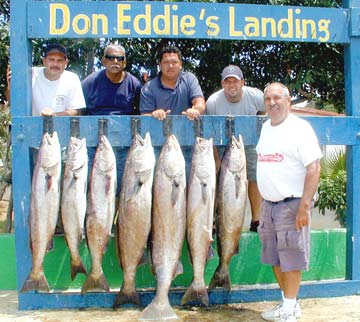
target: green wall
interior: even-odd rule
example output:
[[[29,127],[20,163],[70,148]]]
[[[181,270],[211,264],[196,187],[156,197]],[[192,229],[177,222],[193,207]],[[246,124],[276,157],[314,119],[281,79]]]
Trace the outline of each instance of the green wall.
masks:
[[[333,230],[312,230],[311,235],[311,250],[310,271],[303,273],[303,281],[313,281],[345,278],[345,266],[346,232],[343,228]],[[271,267],[260,264],[260,242],[256,233],[244,232],[240,242],[240,254],[233,257],[230,268],[232,285],[245,285],[274,283]],[[54,249],[46,255],[44,266],[46,276],[52,289],[80,289],[86,277],[80,273],[75,280],[71,282],[69,252],[63,236],[56,236],[54,240]],[[0,263],[0,290],[9,290],[16,289],[16,271],[15,242],[13,234],[0,234],[0,246],[2,257]],[[114,239],[112,239],[103,260],[103,266],[104,272],[111,288],[119,288],[122,282],[122,274],[117,260]],[[173,286],[186,286],[190,284],[192,277],[192,269],[188,254],[187,246],[184,245],[182,260],[185,273],[178,276],[173,282]],[[150,266],[147,264],[139,267],[137,274],[137,286],[141,288],[150,287],[155,287],[155,280],[150,270]],[[206,284],[210,281],[218,262],[218,258],[216,254],[206,265],[205,276]],[[85,265],[90,271],[91,263],[91,258],[84,241],[81,246],[81,254]]]

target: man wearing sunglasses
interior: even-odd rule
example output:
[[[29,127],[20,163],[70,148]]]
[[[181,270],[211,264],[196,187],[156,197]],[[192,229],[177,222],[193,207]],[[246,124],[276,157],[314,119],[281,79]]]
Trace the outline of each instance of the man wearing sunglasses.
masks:
[[[129,72],[125,71],[126,65],[126,55],[124,47],[120,45],[111,43],[105,48],[102,62],[104,69],[94,72],[82,81],[83,90],[87,106],[87,115],[135,115],[139,114],[139,98],[141,87],[141,82]],[[113,147],[116,158],[117,174],[117,196],[120,190],[122,176],[126,157],[128,149],[127,147]],[[89,168],[91,169],[93,158],[95,154],[95,148],[88,149],[89,159]]]
[[[99,71],[94,72],[82,81],[82,85],[87,107],[87,113],[90,115],[128,115],[139,114],[138,108],[141,85],[140,81],[130,73],[125,71],[126,65],[126,54],[123,46],[115,44],[111,44],[106,47],[101,61],[105,68]]]

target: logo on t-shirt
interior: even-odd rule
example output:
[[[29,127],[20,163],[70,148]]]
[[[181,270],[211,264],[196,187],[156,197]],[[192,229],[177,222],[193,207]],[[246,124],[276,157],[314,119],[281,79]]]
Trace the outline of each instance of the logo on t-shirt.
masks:
[[[66,99],[65,95],[57,95],[55,98],[55,103],[57,111],[58,109],[65,110],[66,108]]]
[[[284,160],[284,156],[283,155],[279,153],[271,154],[263,154],[259,153],[258,156],[258,162],[282,162]]]

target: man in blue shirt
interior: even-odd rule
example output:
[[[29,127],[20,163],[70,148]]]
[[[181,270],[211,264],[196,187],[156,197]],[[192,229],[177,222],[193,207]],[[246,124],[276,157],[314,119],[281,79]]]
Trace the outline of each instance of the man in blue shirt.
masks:
[[[110,44],[105,48],[102,63],[105,68],[90,75],[82,81],[83,92],[85,97],[88,115],[139,115],[139,98],[141,87],[140,81],[130,73],[125,71],[126,63],[126,54],[123,46],[115,44]],[[117,168],[117,194],[120,191],[121,181],[128,149],[128,147],[113,147],[116,158]],[[89,157],[89,170],[91,167],[95,153],[95,149],[88,149]]]
[[[128,115],[139,114],[138,107],[141,84],[139,80],[130,73],[125,71],[126,63],[126,57],[125,50],[121,45],[110,44],[105,48],[102,63],[105,69],[93,73],[83,80],[82,85],[87,107],[87,111],[89,115]]]
[[[182,71],[182,57],[181,52],[176,46],[166,46],[161,50],[159,64],[160,71],[159,75],[145,84],[141,89],[140,104],[140,112],[144,115],[151,115],[160,120],[165,119],[167,114],[176,115],[186,115],[191,121],[205,112],[205,100],[201,88],[197,79],[191,72],[186,72]]]

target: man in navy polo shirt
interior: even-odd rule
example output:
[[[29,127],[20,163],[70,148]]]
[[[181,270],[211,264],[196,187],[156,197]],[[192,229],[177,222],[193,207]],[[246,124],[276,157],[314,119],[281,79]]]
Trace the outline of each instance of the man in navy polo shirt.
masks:
[[[175,115],[186,115],[191,121],[205,112],[205,99],[198,81],[196,77],[190,72],[186,72],[182,71],[182,56],[180,50],[174,46],[166,46],[161,51],[159,57],[159,64],[160,72],[158,76],[146,83],[141,89],[140,104],[140,112],[144,115],[151,115],[160,120],[164,120],[168,114]]]

